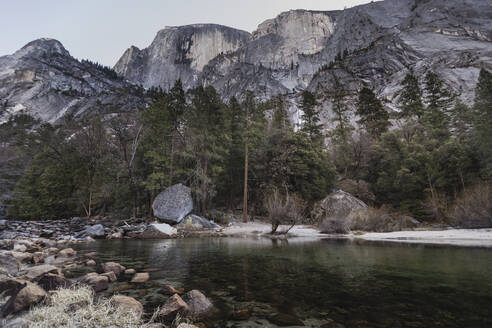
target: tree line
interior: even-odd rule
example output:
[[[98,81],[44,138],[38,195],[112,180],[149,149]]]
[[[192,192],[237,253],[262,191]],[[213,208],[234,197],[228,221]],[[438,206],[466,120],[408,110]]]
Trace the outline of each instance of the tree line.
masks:
[[[184,183],[192,188],[198,212],[205,216],[212,216],[211,209],[243,210],[243,217],[265,214],[265,193],[283,194],[303,200],[308,208],[345,182],[350,181],[355,187],[352,192],[375,207],[383,206],[406,213],[423,220],[446,220],[451,206],[464,190],[482,182],[490,181],[492,174],[492,73],[482,69],[477,86],[475,104],[471,107],[462,103],[435,73],[429,71],[423,78],[410,72],[403,81],[398,97],[398,111],[389,113],[370,87],[360,88],[355,102],[352,93],[335,77],[333,87],[322,92],[303,91],[299,96],[297,106],[302,112],[299,125],[294,126],[289,116],[290,99],[281,94],[261,103],[251,91],[225,102],[213,87],[199,87],[186,92],[179,80],[168,92],[154,87],[145,94],[151,100],[149,107],[130,113],[96,116],[83,121],[67,118],[55,126],[21,115],[13,117],[1,127],[3,144],[16,148],[15,159],[25,168],[15,182],[15,187],[7,208],[11,217],[23,219],[42,219],[75,216],[111,215],[120,218],[151,216],[151,203],[158,193],[173,184]],[[321,123],[321,104],[327,100],[332,104],[331,130]],[[355,125],[352,107],[359,122]]]

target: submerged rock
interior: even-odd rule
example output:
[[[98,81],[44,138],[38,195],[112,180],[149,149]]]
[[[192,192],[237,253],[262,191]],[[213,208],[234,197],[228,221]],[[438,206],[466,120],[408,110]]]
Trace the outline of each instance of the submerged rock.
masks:
[[[136,283],[142,283],[146,282],[150,280],[150,274],[147,272],[143,272],[145,273],[136,273],[132,279],[131,282]]]
[[[188,306],[188,314],[194,317],[202,317],[207,315],[213,311],[214,307],[212,303],[204,294],[197,290],[192,290],[184,295],[182,298]]]
[[[180,223],[193,209],[193,200],[191,194],[191,189],[181,184],[177,184],[168,188],[156,197],[153,203],[153,211],[155,216],[164,222],[172,224]]]
[[[118,276],[123,272],[127,269],[126,268],[120,264],[115,262],[107,262],[101,264],[101,270],[105,273],[110,272],[114,272],[116,276]]]

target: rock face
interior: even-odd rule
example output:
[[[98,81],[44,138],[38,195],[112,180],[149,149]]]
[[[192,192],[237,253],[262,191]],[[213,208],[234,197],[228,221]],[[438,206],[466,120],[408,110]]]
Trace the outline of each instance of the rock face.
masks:
[[[178,27],[168,27],[158,32],[153,42],[148,48],[141,50],[133,46],[125,52],[114,68],[119,74],[132,81],[141,84],[145,87],[158,86],[171,87],[177,79],[181,79],[187,87],[197,85],[199,75],[210,61],[218,55],[235,51],[246,43],[250,37],[249,33],[224,26],[211,24],[198,24]]]
[[[167,29],[159,32],[151,46],[143,51],[133,47],[128,49],[115,67],[117,71],[128,79],[146,86],[160,86],[167,89],[180,76],[187,88],[201,84],[214,85],[224,97],[236,96],[249,89],[264,98],[277,94],[288,94],[295,90],[308,89],[315,92],[321,83],[329,89],[333,84],[335,75],[345,85],[357,88],[364,82],[371,87],[392,106],[397,98],[397,87],[411,68],[421,75],[430,69],[438,73],[450,87],[459,93],[463,101],[471,102],[480,67],[492,67],[492,29],[490,4],[481,0],[387,0],[374,2],[340,11],[324,11],[292,10],[260,24],[250,37],[245,33],[227,33],[230,38],[236,38],[235,42],[228,39],[226,51],[211,51],[208,56],[197,56],[195,49],[203,49],[215,44],[212,37],[190,38],[190,29],[206,35],[211,28],[204,25]],[[325,112],[329,115],[331,106],[328,102],[325,106]],[[182,58],[189,59],[184,66]]]
[[[153,203],[153,208],[154,216],[167,223],[173,224],[180,223],[186,215],[188,215],[193,209],[193,200],[191,194],[191,189],[181,184],[177,184],[168,188],[156,197]]]
[[[60,119],[67,114],[71,114],[75,117],[81,117],[87,114],[90,115],[104,109],[105,104],[119,104],[124,109],[130,110],[143,103],[139,97],[137,88],[117,77],[115,72],[89,62],[81,62],[72,57],[59,41],[47,38],[43,38],[30,42],[21,49],[11,55],[0,57],[0,122],[6,120],[9,115],[21,112],[25,112],[39,119],[53,123]]]

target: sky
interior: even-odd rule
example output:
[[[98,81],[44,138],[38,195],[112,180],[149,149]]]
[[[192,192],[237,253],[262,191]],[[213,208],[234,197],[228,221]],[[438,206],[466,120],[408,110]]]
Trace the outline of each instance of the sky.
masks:
[[[135,45],[141,49],[147,47],[152,41],[157,32],[165,27],[201,23],[212,23],[224,25],[252,32],[262,22],[290,9],[335,10],[370,2],[369,0],[0,0],[0,56],[11,54],[29,42],[42,37],[49,37],[59,40],[74,57],[81,59],[89,59],[112,67],[128,47]]]

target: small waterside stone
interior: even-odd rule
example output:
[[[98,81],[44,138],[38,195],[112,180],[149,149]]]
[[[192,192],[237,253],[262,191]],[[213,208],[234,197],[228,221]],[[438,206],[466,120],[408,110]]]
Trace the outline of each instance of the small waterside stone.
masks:
[[[71,248],[67,248],[60,251],[59,250],[58,256],[63,257],[74,257],[76,255],[76,251]]]
[[[136,273],[134,277],[132,278],[131,282],[136,283],[142,283],[146,282],[150,280],[150,274],[147,272],[143,272],[145,273]]]
[[[95,238],[101,238],[105,236],[105,231],[104,226],[100,224],[95,224],[97,225],[89,226],[75,236],[78,238],[84,238],[88,237]]]
[[[101,268],[104,273],[111,272],[111,271],[115,273],[116,276],[118,276],[123,272],[127,269],[126,268],[118,263],[114,262],[108,262],[101,264]]]
[[[65,289],[69,288],[73,286],[73,282],[70,280],[63,277],[62,276],[49,273],[45,275],[38,281],[38,285],[44,289],[45,291],[49,291],[56,290],[61,288],[65,288]]]
[[[267,320],[274,324],[280,326],[304,326],[304,324],[300,319],[295,316],[290,314],[280,313],[267,318],[269,319]]]
[[[179,295],[175,294],[168,299],[160,309],[158,313],[158,317],[162,320],[166,322],[172,322],[178,313],[188,313],[189,309],[187,304]]]
[[[80,277],[80,282],[88,285],[93,288],[95,292],[99,292],[108,288],[109,284],[109,279],[107,276],[103,276],[96,273],[89,273],[81,278]]]
[[[40,265],[29,268],[26,275],[26,278],[31,281],[36,281],[40,279],[45,275],[49,273],[55,274],[57,275],[61,275],[60,269],[52,265],[46,264],[42,264],[44,265]]]
[[[111,272],[107,272],[100,275],[108,277],[109,281],[111,282],[115,282],[117,281],[117,277],[115,273],[113,271],[109,271]]]
[[[131,297],[121,295],[117,295],[112,297],[111,302],[115,307],[133,312],[140,318],[143,312],[143,306],[140,302],[135,299]]]
[[[123,272],[127,275],[134,275],[136,272],[136,270],[134,269],[127,269]]]
[[[192,290],[185,294],[182,299],[188,306],[188,312],[191,316],[196,317],[202,317],[208,315],[212,310],[213,312],[214,307],[212,303],[204,294],[197,290]]]
[[[46,292],[41,288],[35,284],[27,282],[25,287],[24,287],[16,294],[12,296],[2,309],[3,317],[13,313],[16,313],[42,301],[46,297]]]
[[[172,286],[168,285],[164,285],[160,291],[162,294],[167,295],[172,295],[176,294],[180,295],[184,293],[184,289],[182,288],[175,288]]]
[[[97,265],[95,261],[91,259],[92,260],[87,260],[86,263],[87,266],[91,266],[93,267]]]

